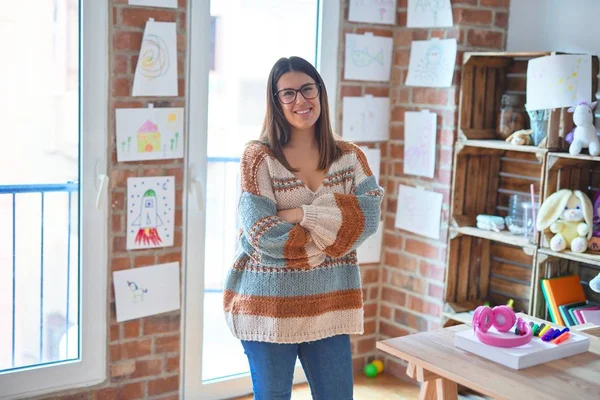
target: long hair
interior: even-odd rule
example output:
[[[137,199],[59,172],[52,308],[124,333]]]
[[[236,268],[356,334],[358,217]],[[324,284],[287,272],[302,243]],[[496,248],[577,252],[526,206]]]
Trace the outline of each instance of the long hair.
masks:
[[[267,87],[267,104],[265,116],[259,140],[268,145],[279,162],[291,171],[298,171],[290,166],[283,153],[283,147],[291,140],[291,127],[283,113],[282,106],[276,95],[278,81],[283,74],[294,71],[304,73],[313,79],[319,88],[319,98],[321,113],[315,124],[315,133],[320,155],[318,169],[327,171],[333,162],[341,156],[343,152],[336,142],[337,136],[333,132],[330,121],[327,92],[323,81],[317,70],[307,61],[302,58],[293,56],[288,58],[280,58],[272,68],[268,78]]]

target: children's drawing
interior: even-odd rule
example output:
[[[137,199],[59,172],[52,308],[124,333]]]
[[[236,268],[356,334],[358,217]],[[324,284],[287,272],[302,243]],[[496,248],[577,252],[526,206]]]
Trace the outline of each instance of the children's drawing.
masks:
[[[178,96],[178,91],[177,62],[176,45],[176,23],[164,22],[156,22],[150,19],[146,24],[138,60],[135,72],[132,96]]]
[[[127,284],[131,293],[134,302],[143,301],[144,301],[144,296],[148,291],[147,289],[138,287],[138,285],[133,281],[127,281]]]
[[[457,44],[456,39],[446,39],[444,40],[434,39],[427,41],[413,41],[411,45],[411,51],[408,71],[406,85],[411,86],[434,87],[450,87],[454,71],[457,49]]]
[[[405,112],[405,129],[404,164],[404,173],[432,178],[434,177],[435,167],[436,141],[436,131],[437,125],[436,114],[428,111],[422,111],[420,112]]]
[[[407,21],[407,27],[411,28],[424,27],[451,27],[453,24],[453,18],[450,0],[408,0]]]
[[[345,79],[354,80],[381,81],[389,81],[391,70],[391,62],[393,43],[393,38],[373,36],[372,34],[359,35],[355,34],[346,34],[345,59]]]
[[[166,159],[183,158],[183,140],[182,135],[184,123],[183,118],[183,108],[138,108],[134,109],[116,109],[116,122],[117,158],[119,162]]]
[[[127,249],[141,249],[173,246],[174,219],[174,195],[175,181],[173,176],[161,177],[128,178],[127,203]]]
[[[134,319],[176,310],[180,308],[180,289],[179,266],[178,262],[140,267],[113,272],[113,277],[116,308],[116,318],[118,322]]]
[[[527,77],[527,97],[526,104],[527,110],[551,109],[571,106],[583,101],[591,101],[592,84],[591,55],[552,55],[533,59],[528,62]]]
[[[398,192],[397,209],[395,223],[396,228],[403,229],[417,234],[435,239],[439,239],[443,195],[439,193],[403,185],[399,185]]]
[[[350,0],[348,21],[359,22],[389,24],[395,24],[396,16],[396,0]]]
[[[129,0],[129,5],[146,6],[154,7],[173,8],[177,8],[177,0]]]
[[[343,117],[342,134],[345,140],[360,142],[374,142],[387,140],[389,136],[389,113],[390,107],[389,98],[379,97],[366,96],[362,97],[343,97]]]

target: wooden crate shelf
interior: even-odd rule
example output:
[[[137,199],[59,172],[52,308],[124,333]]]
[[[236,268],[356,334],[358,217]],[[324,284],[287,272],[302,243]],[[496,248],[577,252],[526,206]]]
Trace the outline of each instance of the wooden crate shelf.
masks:
[[[487,300],[491,305],[505,304],[512,298],[515,311],[524,311],[537,317],[548,319],[547,308],[539,285],[540,279],[575,273],[579,275],[591,299],[599,294],[591,293],[586,283],[600,271],[600,253],[589,252],[578,254],[567,251],[556,253],[547,248],[549,240],[547,234],[537,235],[533,243],[507,231],[495,232],[476,228],[476,217],[482,213],[506,217],[511,194],[530,197],[530,184],[534,185],[535,200],[540,203],[557,190],[564,188],[583,190],[592,200],[594,192],[600,188],[600,157],[590,157],[585,148],[582,155],[572,156],[568,153],[568,145],[564,139],[573,128],[572,115],[564,108],[552,110],[549,117],[544,147],[512,145],[496,137],[496,121],[502,94],[509,93],[525,95],[527,63],[532,58],[547,56],[552,53],[536,53],[466,53],[463,58],[460,94],[458,133],[454,148],[454,158],[448,241],[444,317],[448,323],[470,323],[471,317],[470,311]],[[593,95],[597,90],[598,57],[592,58]]]

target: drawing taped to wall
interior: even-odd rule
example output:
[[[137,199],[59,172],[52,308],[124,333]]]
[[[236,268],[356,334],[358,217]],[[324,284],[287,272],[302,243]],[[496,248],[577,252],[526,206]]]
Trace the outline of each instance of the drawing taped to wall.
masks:
[[[411,50],[406,85],[411,86],[434,87],[451,87],[456,59],[457,47],[456,39],[447,39],[443,40],[435,39],[425,41],[413,41],[411,45]]]
[[[342,133],[344,140],[362,142],[374,142],[387,140],[389,136],[389,98],[383,97],[363,96],[365,97],[343,97],[343,110]]]
[[[393,45],[393,38],[374,36],[370,34],[359,35],[355,34],[346,34],[344,78],[350,80],[381,81],[389,81],[391,70],[391,61]]]
[[[128,178],[127,186],[127,249],[131,250],[173,246],[174,229],[175,181],[173,175],[165,177],[154,177]]]
[[[350,0],[349,9],[348,20],[355,22],[375,23],[386,24],[395,24],[396,16],[396,0]]]
[[[146,24],[134,77],[133,96],[177,96],[178,92],[177,69],[176,23],[164,22],[156,22],[151,18]]]
[[[418,112],[405,112],[405,123],[404,169],[404,173],[432,178],[434,177],[435,169],[436,140],[437,114],[425,110]]]
[[[117,159],[120,162],[167,159],[183,158],[184,139],[183,135],[184,121],[184,108],[160,108],[148,107],[150,108],[116,109],[116,137]]]
[[[397,210],[396,212],[395,227],[401,229],[434,239],[439,239],[440,235],[441,207],[442,209],[443,194],[427,190],[404,185],[399,185],[398,190]]]
[[[173,8],[177,8],[177,0],[129,0],[129,5],[146,6],[152,7]]]
[[[412,28],[423,27],[449,27],[453,26],[453,21],[452,10],[450,0],[408,0],[407,19],[407,27]]]

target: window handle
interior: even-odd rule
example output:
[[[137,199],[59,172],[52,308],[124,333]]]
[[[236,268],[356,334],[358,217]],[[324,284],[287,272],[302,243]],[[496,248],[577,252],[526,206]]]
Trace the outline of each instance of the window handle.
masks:
[[[96,208],[99,210],[101,207],[102,199],[107,190],[109,181],[109,177],[106,175],[101,173],[97,175],[97,183],[98,181],[97,189]]]
[[[193,165],[189,169],[189,175],[192,177],[190,181],[191,186],[195,188],[195,194],[199,211],[201,212],[204,211],[204,202],[203,204],[204,196],[202,182],[199,175],[195,175],[195,169]]]

